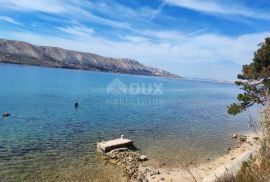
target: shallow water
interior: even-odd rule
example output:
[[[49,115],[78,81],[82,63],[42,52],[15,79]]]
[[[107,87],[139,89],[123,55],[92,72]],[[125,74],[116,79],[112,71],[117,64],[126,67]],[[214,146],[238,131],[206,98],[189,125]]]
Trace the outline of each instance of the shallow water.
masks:
[[[185,161],[194,160],[200,161],[223,154],[227,148],[235,145],[229,134],[236,132],[244,132],[248,131],[247,115],[243,114],[236,117],[230,116],[226,113],[226,106],[233,102],[239,90],[235,85],[206,82],[192,81],[153,77],[91,72],[63,69],[59,69],[4,64],[0,64],[0,112],[10,112],[12,117],[0,119],[0,181],[117,181],[121,174],[110,165],[104,166],[103,162],[97,159],[95,152],[96,142],[118,137],[122,134],[129,138],[134,140],[137,147],[148,156],[161,162],[165,162],[167,166],[174,167]],[[79,102],[79,109],[74,108],[74,102]],[[114,85],[112,92],[108,93]],[[109,176],[104,174],[109,171]],[[112,82],[116,77],[117,81]],[[127,91],[130,87],[131,91]]]

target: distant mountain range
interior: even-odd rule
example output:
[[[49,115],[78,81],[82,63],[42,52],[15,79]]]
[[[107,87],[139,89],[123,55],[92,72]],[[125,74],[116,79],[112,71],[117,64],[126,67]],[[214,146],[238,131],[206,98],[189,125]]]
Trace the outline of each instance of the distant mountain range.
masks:
[[[0,62],[5,63],[20,64],[52,67],[76,69],[96,71],[109,72],[130,74],[147,75],[152,76],[175,77],[181,77],[166,71],[152,67],[144,65],[134,60],[126,58],[115,58],[105,57],[95,54],[91,53],[87,53],[69,50],[64,49],[55,47],[41,46],[34,45],[29,43],[19,41],[15,41],[0,39]]]

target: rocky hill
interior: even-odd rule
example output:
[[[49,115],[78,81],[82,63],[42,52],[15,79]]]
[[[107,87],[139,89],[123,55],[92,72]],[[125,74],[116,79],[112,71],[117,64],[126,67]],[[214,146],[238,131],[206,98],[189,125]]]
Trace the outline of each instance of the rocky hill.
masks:
[[[96,71],[110,72],[132,74],[146,75],[157,76],[174,77],[178,77],[178,76],[169,72],[148,66],[142,64],[137,61],[131,59],[125,58],[116,58],[104,57],[96,54],[73,51],[55,47],[39,46],[33,45],[25,42],[0,39],[0,62],[4,63],[23,64],[41,66],[55,67],[77,69]]]

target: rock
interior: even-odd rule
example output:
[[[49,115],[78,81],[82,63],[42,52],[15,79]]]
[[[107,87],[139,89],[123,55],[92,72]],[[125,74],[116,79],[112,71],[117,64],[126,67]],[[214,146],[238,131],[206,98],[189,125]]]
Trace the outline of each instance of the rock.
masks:
[[[150,176],[157,175],[161,173],[157,170],[154,169],[150,171]]]
[[[138,178],[138,180],[139,182],[143,182],[145,180],[145,176],[144,175],[140,175]]]
[[[98,153],[99,155],[109,163],[113,164],[111,165],[116,165],[121,168],[121,170],[124,174],[126,176],[130,179],[137,179],[138,181],[145,182],[149,182],[147,181],[149,180],[145,179],[145,176],[150,174],[155,175],[160,173],[156,170],[151,168],[151,169],[147,167],[142,167],[143,161],[147,160],[147,158],[145,155],[141,155],[127,148],[118,148],[120,149],[111,150],[110,152],[106,153]]]
[[[139,158],[140,161],[145,161],[149,159],[144,155],[140,155]]]
[[[129,162],[133,160],[134,159],[130,156],[128,156],[127,158],[127,162],[128,160]]]
[[[130,150],[129,149],[125,147],[121,148],[118,148],[110,151],[108,154],[111,153],[115,153],[122,152]]]
[[[147,167],[143,167],[142,169],[141,167],[141,173],[144,174],[145,174],[150,171]]]
[[[234,134],[233,133],[232,138],[236,138],[234,139],[238,138],[238,134]]]
[[[166,179],[163,177],[161,177],[160,180],[164,181]]]
[[[119,162],[118,161],[114,160],[109,161],[114,165],[115,165]]]
[[[159,165],[161,167],[166,166],[166,163],[164,162]]]
[[[247,140],[247,136],[245,136],[241,135],[240,137],[239,135],[239,140],[242,144],[242,142],[246,142]]]
[[[253,137],[254,140],[259,140],[259,137],[255,136],[257,137]]]
[[[6,112],[5,112],[1,115],[4,117],[9,117],[10,115],[10,113]]]
[[[139,182],[148,182],[148,180],[144,177],[146,176],[141,175],[138,179]]]

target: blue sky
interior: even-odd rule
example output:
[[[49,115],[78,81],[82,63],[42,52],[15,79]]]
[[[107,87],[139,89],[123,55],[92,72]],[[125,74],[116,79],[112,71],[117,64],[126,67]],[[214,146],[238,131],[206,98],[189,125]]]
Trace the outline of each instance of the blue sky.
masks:
[[[257,44],[263,41],[265,37],[270,36],[270,1],[265,0],[171,0],[71,0],[0,0],[0,38],[20,40],[40,45],[45,45],[95,53],[105,56],[130,58],[135,59],[145,64],[164,69],[185,77],[190,77],[233,80],[241,70],[242,65],[251,62],[254,51],[258,48]]]

